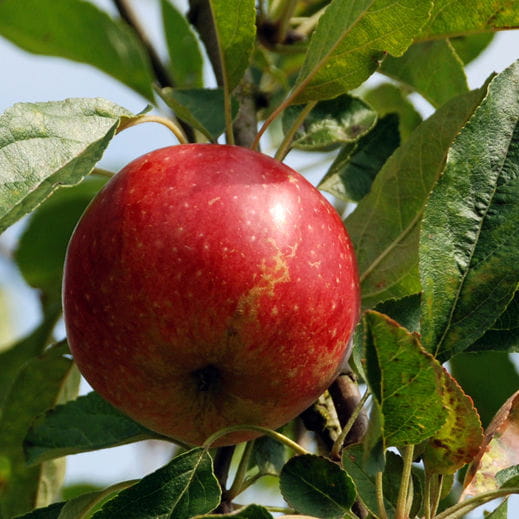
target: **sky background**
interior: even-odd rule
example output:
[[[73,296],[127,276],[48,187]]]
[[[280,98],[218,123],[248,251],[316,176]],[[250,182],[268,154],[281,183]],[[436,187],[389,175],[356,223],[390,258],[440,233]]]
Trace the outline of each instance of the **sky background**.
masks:
[[[142,110],[147,103],[142,97],[106,75],[89,66],[56,58],[37,56],[24,52],[0,37],[0,58],[3,74],[0,84],[0,112],[17,102],[60,100],[70,97],[102,97],[113,101],[136,113]],[[144,475],[166,462],[170,453],[170,449],[158,444],[143,443],[69,457],[67,477],[68,481],[95,481],[102,484],[107,484]],[[171,133],[160,125],[140,125],[114,137],[99,166],[111,170],[117,170],[134,158],[148,151],[176,143]],[[519,57],[519,31],[510,31],[497,34],[493,42],[483,55],[467,67],[468,82],[471,88],[479,87],[492,72],[500,72]],[[14,327],[12,331],[18,336],[30,330],[37,320],[37,303],[34,294],[24,285],[16,271],[0,256],[0,287],[9,289],[9,295],[15,299],[13,306],[18,312],[10,316],[13,320]],[[159,2],[144,0],[139,3],[135,2],[159,49],[163,53],[158,6]],[[16,238],[16,226],[0,238],[0,247],[10,247]],[[431,107],[424,101],[416,97],[418,109],[425,115],[431,114]],[[113,12],[112,3],[107,0],[97,0],[97,4]],[[297,168],[298,156],[288,155],[287,162]],[[186,2],[178,2],[180,8]]]

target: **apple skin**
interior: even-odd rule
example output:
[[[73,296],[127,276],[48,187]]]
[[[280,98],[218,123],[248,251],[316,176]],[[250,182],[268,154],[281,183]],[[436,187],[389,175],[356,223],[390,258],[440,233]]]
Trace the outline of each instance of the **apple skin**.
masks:
[[[71,237],[65,264],[63,298],[65,321],[70,348],[82,374],[99,394],[137,421],[154,431],[189,444],[200,445],[214,432],[231,425],[252,424],[278,429],[308,407],[333,382],[350,350],[349,341],[359,314],[359,283],[353,249],[340,217],[323,196],[297,172],[265,155],[241,147],[209,144],[187,144],[158,149],[133,161],[111,179],[90,204]],[[260,435],[246,430],[223,437],[216,445],[234,444]]]

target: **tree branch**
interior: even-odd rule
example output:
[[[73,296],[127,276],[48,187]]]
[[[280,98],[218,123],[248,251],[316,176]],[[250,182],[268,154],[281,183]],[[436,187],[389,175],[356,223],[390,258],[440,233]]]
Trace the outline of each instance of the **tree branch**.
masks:
[[[242,81],[234,93],[239,103],[239,109],[238,114],[233,123],[233,132],[235,143],[240,146],[250,147],[257,133],[257,112],[255,98],[256,87],[253,82],[251,72],[247,71]],[[218,86],[223,87],[223,72],[218,49],[218,42],[209,0],[189,0],[190,9],[187,18],[196,29],[204,45],[213,69]]]

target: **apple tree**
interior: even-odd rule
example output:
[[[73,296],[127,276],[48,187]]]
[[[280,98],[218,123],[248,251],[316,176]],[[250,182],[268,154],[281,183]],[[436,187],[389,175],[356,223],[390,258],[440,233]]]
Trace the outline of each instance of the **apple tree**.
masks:
[[[300,518],[457,519],[493,500],[491,519],[507,518],[507,497],[519,492],[519,380],[512,355],[519,350],[519,60],[470,91],[464,69],[487,48],[496,32],[519,28],[519,4],[509,0],[192,0],[181,6],[170,0],[159,0],[164,53],[158,51],[132,1],[114,0],[109,9],[85,0],[3,0],[0,4],[0,36],[28,52],[88,63],[142,96],[142,111],[135,113],[111,100],[93,97],[16,104],[0,115],[0,233],[22,220],[16,245],[3,253],[40,298],[42,321],[26,336],[0,349],[0,519],[153,518],[235,517],[245,519]],[[126,402],[147,394],[158,379],[179,387],[178,352],[147,362],[166,342],[158,330],[167,320],[167,306],[189,309],[166,329],[189,339],[202,355],[207,329],[224,327],[233,346],[244,333],[238,317],[246,315],[277,370],[262,369],[262,356],[249,357],[251,347],[232,350],[243,369],[256,368],[254,377],[234,371],[235,385],[247,391],[249,404],[234,416],[226,400],[218,410],[236,417],[205,433],[206,412],[187,413],[221,379],[223,367],[212,362],[195,373],[202,396],[179,392],[175,400],[156,392],[133,409]],[[190,197],[180,198],[180,185],[192,172],[186,155],[176,185],[162,184],[165,165],[147,157],[137,173],[140,192],[124,191],[126,176],[101,169],[98,164],[113,139],[143,122],[160,122],[172,131],[172,150],[206,150],[194,186],[209,186],[211,213],[189,212]],[[245,263],[217,264],[239,293],[251,263],[259,269],[247,300],[232,300],[234,321],[221,318],[225,300],[205,298],[212,289],[207,270],[179,268],[175,296],[150,247],[186,223],[191,231],[177,245],[194,246],[196,236],[221,237],[241,214],[250,214],[250,234],[236,233],[230,245]],[[66,456],[152,439],[175,445],[170,462],[141,478],[67,496],[63,486]],[[274,173],[279,168],[288,184],[301,181],[284,166],[297,158],[298,169],[319,174],[313,194],[338,224],[331,235],[311,227],[319,210],[304,201],[293,205],[302,226],[290,219],[289,229],[309,250],[277,246],[270,270],[241,243],[254,236],[261,247],[273,247],[271,235],[254,233],[269,215],[276,225],[290,213],[284,204],[268,205],[285,186]],[[296,269],[325,262],[330,270],[341,265],[345,251],[333,245],[347,230],[358,271],[348,270],[347,281],[320,293],[308,268],[301,303],[289,290]],[[229,193],[216,182],[213,172],[222,167],[219,150],[232,150],[233,198],[233,213],[224,221],[217,202]],[[246,195],[254,168],[257,160],[268,165],[269,193],[256,208]],[[148,280],[103,269],[137,256],[155,277]],[[304,306],[305,319],[295,320],[281,296],[269,310],[277,319],[262,321],[257,301],[287,293],[293,308]],[[67,258],[82,265],[62,305],[63,267],[69,240],[74,251]],[[167,200],[175,214],[164,227],[153,227],[165,211],[142,211],[165,197],[169,187],[175,195]],[[283,411],[286,400],[300,398],[304,382],[318,392],[296,414]],[[79,368],[88,379],[103,366],[101,390],[79,395]],[[190,432],[183,439],[144,417],[151,413],[174,417],[176,429]],[[87,215],[114,191],[125,195],[109,199],[88,234],[78,235]],[[271,422],[255,416],[268,397],[278,418]],[[15,300],[1,300],[2,313],[23,311]],[[82,362],[80,353],[89,338],[97,354]],[[431,115],[425,119],[415,107],[418,99],[429,103]],[[137,308],[144,309],[158,323],[148,329]],[[262,496],[267,481],[277,489],[273,502]],[[140,240],[125,240],[129,220]],[[205,254],[202,244],[188,259],[197,262]],[[81,305],[82,329],[70,316]],[[338,337],[338,354],[322,337]],[[170,250],[162,265],[182,257]],[[62,334],[63,306],[70,341]],[[150,295],[156,288],[164,296],[160,303]],[[343,334],[345,314],[355,317]],[[322,254],[312,263],[313,245]],[[282,334],[288,322],[292,339]]]

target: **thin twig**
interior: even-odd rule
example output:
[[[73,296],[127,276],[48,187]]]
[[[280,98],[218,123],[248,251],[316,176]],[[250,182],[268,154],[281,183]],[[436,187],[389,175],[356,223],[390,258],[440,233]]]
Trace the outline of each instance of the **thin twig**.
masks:
[[[120,16],[132,29],[141,42],[149,58],[153,73],[158,85],[160,88],[171,87],[175,87],[174,82],[160,58],[130,5],[129,0],[113,0],[115,6]],[[178,124],[182,129],[189,142],[195,142],[196,138],[195,133],[192,127],[181,120],[178,120]]]
[[[170,86],[174,86],[172,79],[163,64],[160,58],[130,5],[129,4],[128,0],[113,0],[114,3],[121,17],[134,31],[144,46],[148,55],[156,79],[161,88]]]

